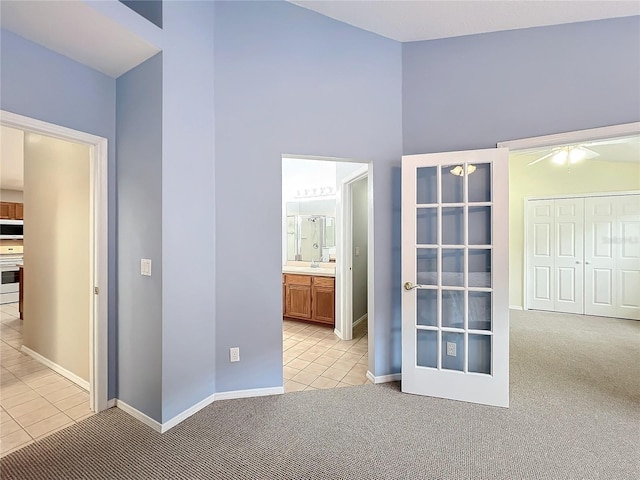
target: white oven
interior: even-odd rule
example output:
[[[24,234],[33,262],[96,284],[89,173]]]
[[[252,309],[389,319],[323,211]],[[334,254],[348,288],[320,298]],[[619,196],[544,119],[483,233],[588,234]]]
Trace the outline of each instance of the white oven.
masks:
[[[0,304],[14,303],[19,301],[19,268],[23,263],[23,246],[0,246],[0,273],[1,277],[0,290]]]

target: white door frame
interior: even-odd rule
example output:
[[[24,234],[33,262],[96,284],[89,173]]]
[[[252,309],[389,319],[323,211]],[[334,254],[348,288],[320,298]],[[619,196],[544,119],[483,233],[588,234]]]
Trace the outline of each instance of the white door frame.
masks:
[[[336,272],[336,303],[339,307],[336,312],[336,323],[335,334],[343,340],[351,340],[353,336],[353,277],[351,256],[353,249],[352,219],[353,207],[352,191],[354,183],[369,176],[369,165],[363,165],[362,167],[343,178],[341,182],[337,199],[337,209],[340,213],[340,231],[336,244],[336,257],[339,263]],[[372,213],[371,190],[368,190],[368,221],[367,225],[368,231],[368,252],[372,250],[372,230],[369,225],[372,220]],[[372,279],[368,272],[368,297],[371,291]],[[371,267],[372,256],[368,255],[368,271]],[[370,303],[368,298],[368,304],[367,318],[369,318]]]
[[[630,122],[632,123],[619,124],[610,126],[566,132],[555,134],[498,142],[497,147],[503,147],[508,148],[510,152],[514,151],[534,149],[596,140],[631,135],[636,135],[640,134],[640,122]],[[525,279],[520,279],[523,287],[523,310],[528,310]],[[527,268],[526,255],[526,251],[523,244],[523,277],[527,277],[525,273]],[[570,195],[561,196],[559,195],[555,198],[569,198]],[[527,198],[524,200],[526,208]],[[580,196],[587,196],[585,193]],[[525,217],[525,226],[527,221]]]
[[[92,255],[89,280],[100,294],[90,296],[90,303],[93,314],[89,327],[89,383],[90,407],[95,413],[108,408],[108,160],[107,139],[102,137],[75,130],[6,111],[0,109],[0,124],[6,126],[69,141],[88,145],[90,153],[90,206],[92,225],[90,237]]]

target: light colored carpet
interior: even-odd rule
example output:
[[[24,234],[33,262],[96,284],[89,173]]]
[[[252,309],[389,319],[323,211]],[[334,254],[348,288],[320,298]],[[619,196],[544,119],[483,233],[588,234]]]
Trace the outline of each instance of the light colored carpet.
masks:
[[[511,408],[501,409],[400,393],[397,383],[294,393],[278,396],[216,402],[161,436],[117,409],[108,410],[0,460],[1,479],[427,479],[640,479],[640,322],[554,314],[513,312],[511,342]]]

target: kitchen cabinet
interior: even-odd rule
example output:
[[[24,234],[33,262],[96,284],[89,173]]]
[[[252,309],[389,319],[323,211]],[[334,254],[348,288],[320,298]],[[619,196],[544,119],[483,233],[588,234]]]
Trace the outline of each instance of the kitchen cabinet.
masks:
[[[283,274],[283,317],[333,325],[335,324],[335,279],[331,277],[290,274]]]
[[[0,219],[21,220],[23,219],[23,203],[9,202],[0,202]]]

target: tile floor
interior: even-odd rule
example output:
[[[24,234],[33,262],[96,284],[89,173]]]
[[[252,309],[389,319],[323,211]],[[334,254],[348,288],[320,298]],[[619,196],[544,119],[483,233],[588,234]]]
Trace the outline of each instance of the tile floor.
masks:
[[[93,414],[89,408],[89,396],[87,392],[65,378],[20,351],[22,344],[22,322],[19,318],[17,303],[0,305],[0,456],[3,456],[83,419]]]
[[[327,388],[333,388],[371,383],[366,376],[368,366],[367,343],[367,325],[365,321],[359,324],[354,331],[353,340],[347,341],[342,341],[335,335],[332,327],[287,320],[283,320],[284,364],[284,387],[286,392]]]

